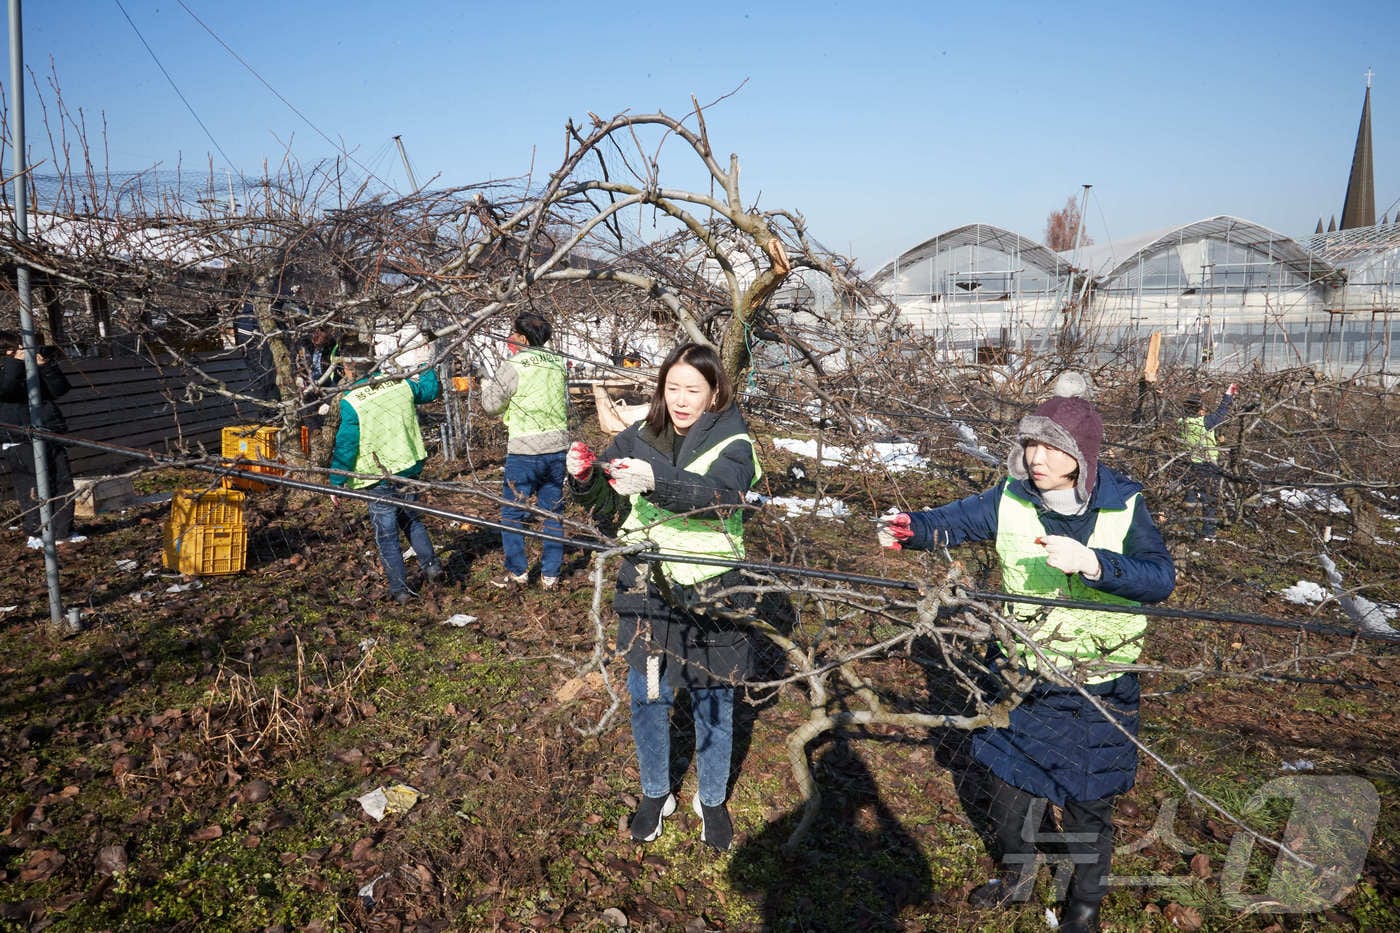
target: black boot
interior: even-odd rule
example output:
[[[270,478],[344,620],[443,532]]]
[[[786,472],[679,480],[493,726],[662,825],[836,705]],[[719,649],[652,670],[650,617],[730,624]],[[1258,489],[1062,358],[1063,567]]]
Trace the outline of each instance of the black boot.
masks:
[[[1066,906],[1058,928],[1059,933],[1099,933],[1100,929],[1099,920],[1100,903],[1096,902],[1088,902],[1071,900]]]
[[[1017,903],[1025,902],[1029,898],[1033,884],[1034,877],[1025,877],[1019,872],[1005,872],[971,890],[966,898],[969,906],[979,909],[1001,908]]]

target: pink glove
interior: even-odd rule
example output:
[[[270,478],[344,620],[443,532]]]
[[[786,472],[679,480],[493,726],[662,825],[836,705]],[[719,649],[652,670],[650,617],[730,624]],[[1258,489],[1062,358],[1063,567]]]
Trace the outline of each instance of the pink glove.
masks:
[[[1057,535],[1038,537],[1035,542],[1047,548],[1047,561],[1050,566],[1067,574],[1080,573],[1088,580],[1097,580],[1101,575],[1099,558],[1093,550],[1070,537]]]
[[[910,540],[913,536],[911,524],[911,517],[906,513],[902,512],[883,516],[878,519],[877,532],[877,539],[882,547],[897,550],[902,549],[902,542]]]
[[[1236,395],[1238,387],[1236,383],[1231,383],[1227,389],[1226,392],[1227,395],[1232,397]]]
[[[596,456],[588,445],[581,441],[576,441],[571,444],[566,456],[566,470],[576,481],[583,482],[589,478]]]
[[[613,489],[621,495],[641,494],[655,489],[655,477],[651,466],[647,461],[637,458],[619,458],[609,462],[607,472],[610,477],[609,482]]]

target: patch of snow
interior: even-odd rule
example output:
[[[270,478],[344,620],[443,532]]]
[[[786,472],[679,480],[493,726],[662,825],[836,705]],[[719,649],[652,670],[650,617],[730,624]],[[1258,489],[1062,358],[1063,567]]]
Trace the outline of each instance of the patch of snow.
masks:
[[[1283,488],[1278,491],[1277,497],[1279,502],[1285,506],[1295,508],[1305,508],[1337,514],[1349,514],[1350,510],[1340,498],[1330,493],[1307,489]]]
[[[1281,766],[1283,771],[1308,771],[1316,769],[1314,763],[1305,759],[1297,759],[1299,760],[1288,762],[1283,762]]]
[[[1305,605],[1315,605],[1329,598],[1329,593],[1324,587],[1311,581],[1299,580],[1298,582],[1282,591],[1283,598],[1290,603]]]
[[[890,428],[883,422],[876,418],[868,416],[857,416],[853,419],[855,425],[858,430],[868,433],[881,434],[886,434],[890,433]]]
[[[1332,560],[1326,553],[1318,554],[1318,559],[1326,574],[1341,607],[1348,617],[1364,630],[1389,637],[1400,635],[1387,621],[1393,616],[1387,614],[1387,607],[1377,604],[1358,593],[1349,593],[1345,590],[1343,579]]]
[[[927,459],[919,455],[916,444],[905,442],[883,442],[866,445],[855,451],[844,447],[824,445],[821,450],[821,464],[836,466],[881,466],[892,472],[925,468],[929,465]],[[817,442],[783,438],[778,438],[773,441],[775,447],[809,458],[817,458]]]
[[[771,501],[773,505],[783,507],[790,516],[805,514],[811,514],[823,518],[844,518],[850,514],[850,510],[842,500],[826,498],[819,500],[788,497],[774,497]]]

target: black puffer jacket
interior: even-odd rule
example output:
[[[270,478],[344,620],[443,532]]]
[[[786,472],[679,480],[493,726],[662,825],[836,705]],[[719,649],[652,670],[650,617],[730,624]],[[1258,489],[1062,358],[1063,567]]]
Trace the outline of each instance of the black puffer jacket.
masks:
[[[30,424],[29,402],[26,381],[25,365],[22,360],[7,356],[0,363],[0,423],[26,426]],[[71,386],[56,360],[48,359],[39,368],[41,402],[38,426],[57,433],[67,432],[67,424],[54,400],[68,392]],[[28,439],[23,433],[0,429],[0,435],[6,443],[16,443]]]
[[[651,565],[624,561],[618,577],[614,605],[619,616],[618,649],[635,669],[644,669],[647,654],[665,654],[667,678],[674,686],[695,687],[731,685],[749,675],[752,665],[751,635],[728,617],[746,610],[742,600],[728,599],[726,613],[707,611],[705,591],[737,586],[740,574],[735,570],[693,586],[659,585]],[[641,421],[625,430],[598,456],[600,460],[631,457],[645,460],[652,467],[657,487],[644,496],[654,504],[676,514],[716,505],[740,506],[756,475],[752,445],[732,442],[702,475],[679,468],[717,443],[749,431],[736,405],[723,412],[704,414],[684,436],[656,437]],[[572,496],[598,517],[623,517],[630,506],[628,498],[613,491],[601,469],[595,469],[583,485],[570,480]]]

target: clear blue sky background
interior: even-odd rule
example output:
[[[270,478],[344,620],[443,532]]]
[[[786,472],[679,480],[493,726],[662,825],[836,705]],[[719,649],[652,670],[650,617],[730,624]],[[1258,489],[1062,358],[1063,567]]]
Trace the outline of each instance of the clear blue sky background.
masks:
[[[1091,182],[1087,231],[1100,243],[1219,214],[1235,214],[1298,237],[1312,232],[1319,216],[1340,215],[1368,70],[1372,68],[1377,211],[1396,215],[1400,176],[1400,1],[1316,2],[897,2],[609,3],[272,0],[185,0],[185,4],[292,104],[379,176],[408,188],[392,137],[401,133],[419,181],[465,184],[553,168],[561,156],[564,123],[622,111],[683,113],[693,96],[706,103],[747,84],[706,117],[716,151],[740,155],[745,196],[804,213],[816,238],[875,269],[903,249],[946,229],[972,222],[992,223],[1040,240],[1048,213]],[[157,67],[114,0],[31,0],[24,8],[26,60],[48,91],[50,59],[67,107],[83,109],[90,129],[104,125],[111,169],[207,168],[210,151],[220,174],[226,163]],[[264,159],[279,160],[288,143],[305,166],[337,151],[233,58],[176,0],[121,0],[126,11],[237,170],[258,176]],[[41,114],[31,87],[28,108],[31,147],[43,149]],[[674,150],[678,181],[694,179]]]

